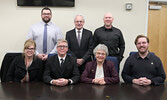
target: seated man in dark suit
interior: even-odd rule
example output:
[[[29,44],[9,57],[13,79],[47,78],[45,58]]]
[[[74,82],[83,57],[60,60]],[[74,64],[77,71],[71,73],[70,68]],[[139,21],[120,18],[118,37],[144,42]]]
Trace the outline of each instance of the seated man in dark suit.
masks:
[[[57,51],[58,55],[55,55],[51,57],[47,60],[44,73],[44,77],[43,78],[45,83],[54,85],[59,86],[65,86],[65,85],[77,83],[78,79],[79,81],[80,76],[78,68],[76,63],[74,59],[70,56],[66,54],[68,50],[68,44],[66,40],[60,39],[59,41],[58,39],[57,46]]]
[[[139,85],[147,86],[148,85],[158,85],[163,84],[164,81],[166,77],[161,60],[160,59],[160,58],[155,55],[151,54],[148,50],[149,44],[149,40],[146,36],[142,35],[139,35],[135,40],[135,44],[138,50],[138,52],[129,56],[125,63],[122,73],[122,77],[125,82],[127,83],[131,83]]]

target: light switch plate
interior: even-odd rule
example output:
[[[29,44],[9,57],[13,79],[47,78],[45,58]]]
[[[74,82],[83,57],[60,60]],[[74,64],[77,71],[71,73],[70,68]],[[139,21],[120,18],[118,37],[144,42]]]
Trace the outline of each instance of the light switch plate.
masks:
[[[126,3],[125,6],[126,10],[131,10],[132,8],[132,3]]]

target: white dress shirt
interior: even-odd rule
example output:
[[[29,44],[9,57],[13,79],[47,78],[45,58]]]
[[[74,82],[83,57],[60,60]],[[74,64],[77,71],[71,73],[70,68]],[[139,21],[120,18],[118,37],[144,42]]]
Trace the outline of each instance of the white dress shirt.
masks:
[[[61,64],[61,59],[63,59],[63,61],[65,61],[66,55],[62,58],[61,58],[58,54],[59,63]]]
[[[75,27],[76,36],[78,39],[78,31],[80,31],[80,41],[82,39],[82,35],[83,27],[81,30],[77,30]]]

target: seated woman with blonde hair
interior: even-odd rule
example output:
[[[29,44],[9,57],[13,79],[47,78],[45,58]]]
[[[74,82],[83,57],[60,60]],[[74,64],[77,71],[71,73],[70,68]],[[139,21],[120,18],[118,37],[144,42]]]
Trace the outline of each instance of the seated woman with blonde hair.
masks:
[[[23,52],[24,53],[20,56],[17,56],[12,62],[7,73],[7,78],[5,79],[9,82],[27,82],[38,81],[42,81],[43,69],[43,62],[39,59],[36,57],[35,58],[36,43],[31,39],[27,39],[29,40],[25,41]]]
[[[96,59],[94,61],[90,62],[87,63],[85,67],[85,69],[81,76],[81,82],[87,83],[91,83],[103,85],[108,84],[115,84],[119,82],[119,78],[116,70],[114,66],[113,62],[106,60],[106,56],[108,56],[108,50],[107,46],[103,45],[105,44],[100,44],[98,45],[97,45],[93,51],[94,54]]]

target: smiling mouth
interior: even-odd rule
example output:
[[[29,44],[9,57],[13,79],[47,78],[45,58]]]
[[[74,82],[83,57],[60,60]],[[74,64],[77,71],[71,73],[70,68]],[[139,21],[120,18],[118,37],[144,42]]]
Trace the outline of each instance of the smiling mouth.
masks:
[[[141,48],[139,49],[143,49],[145,48]]]

